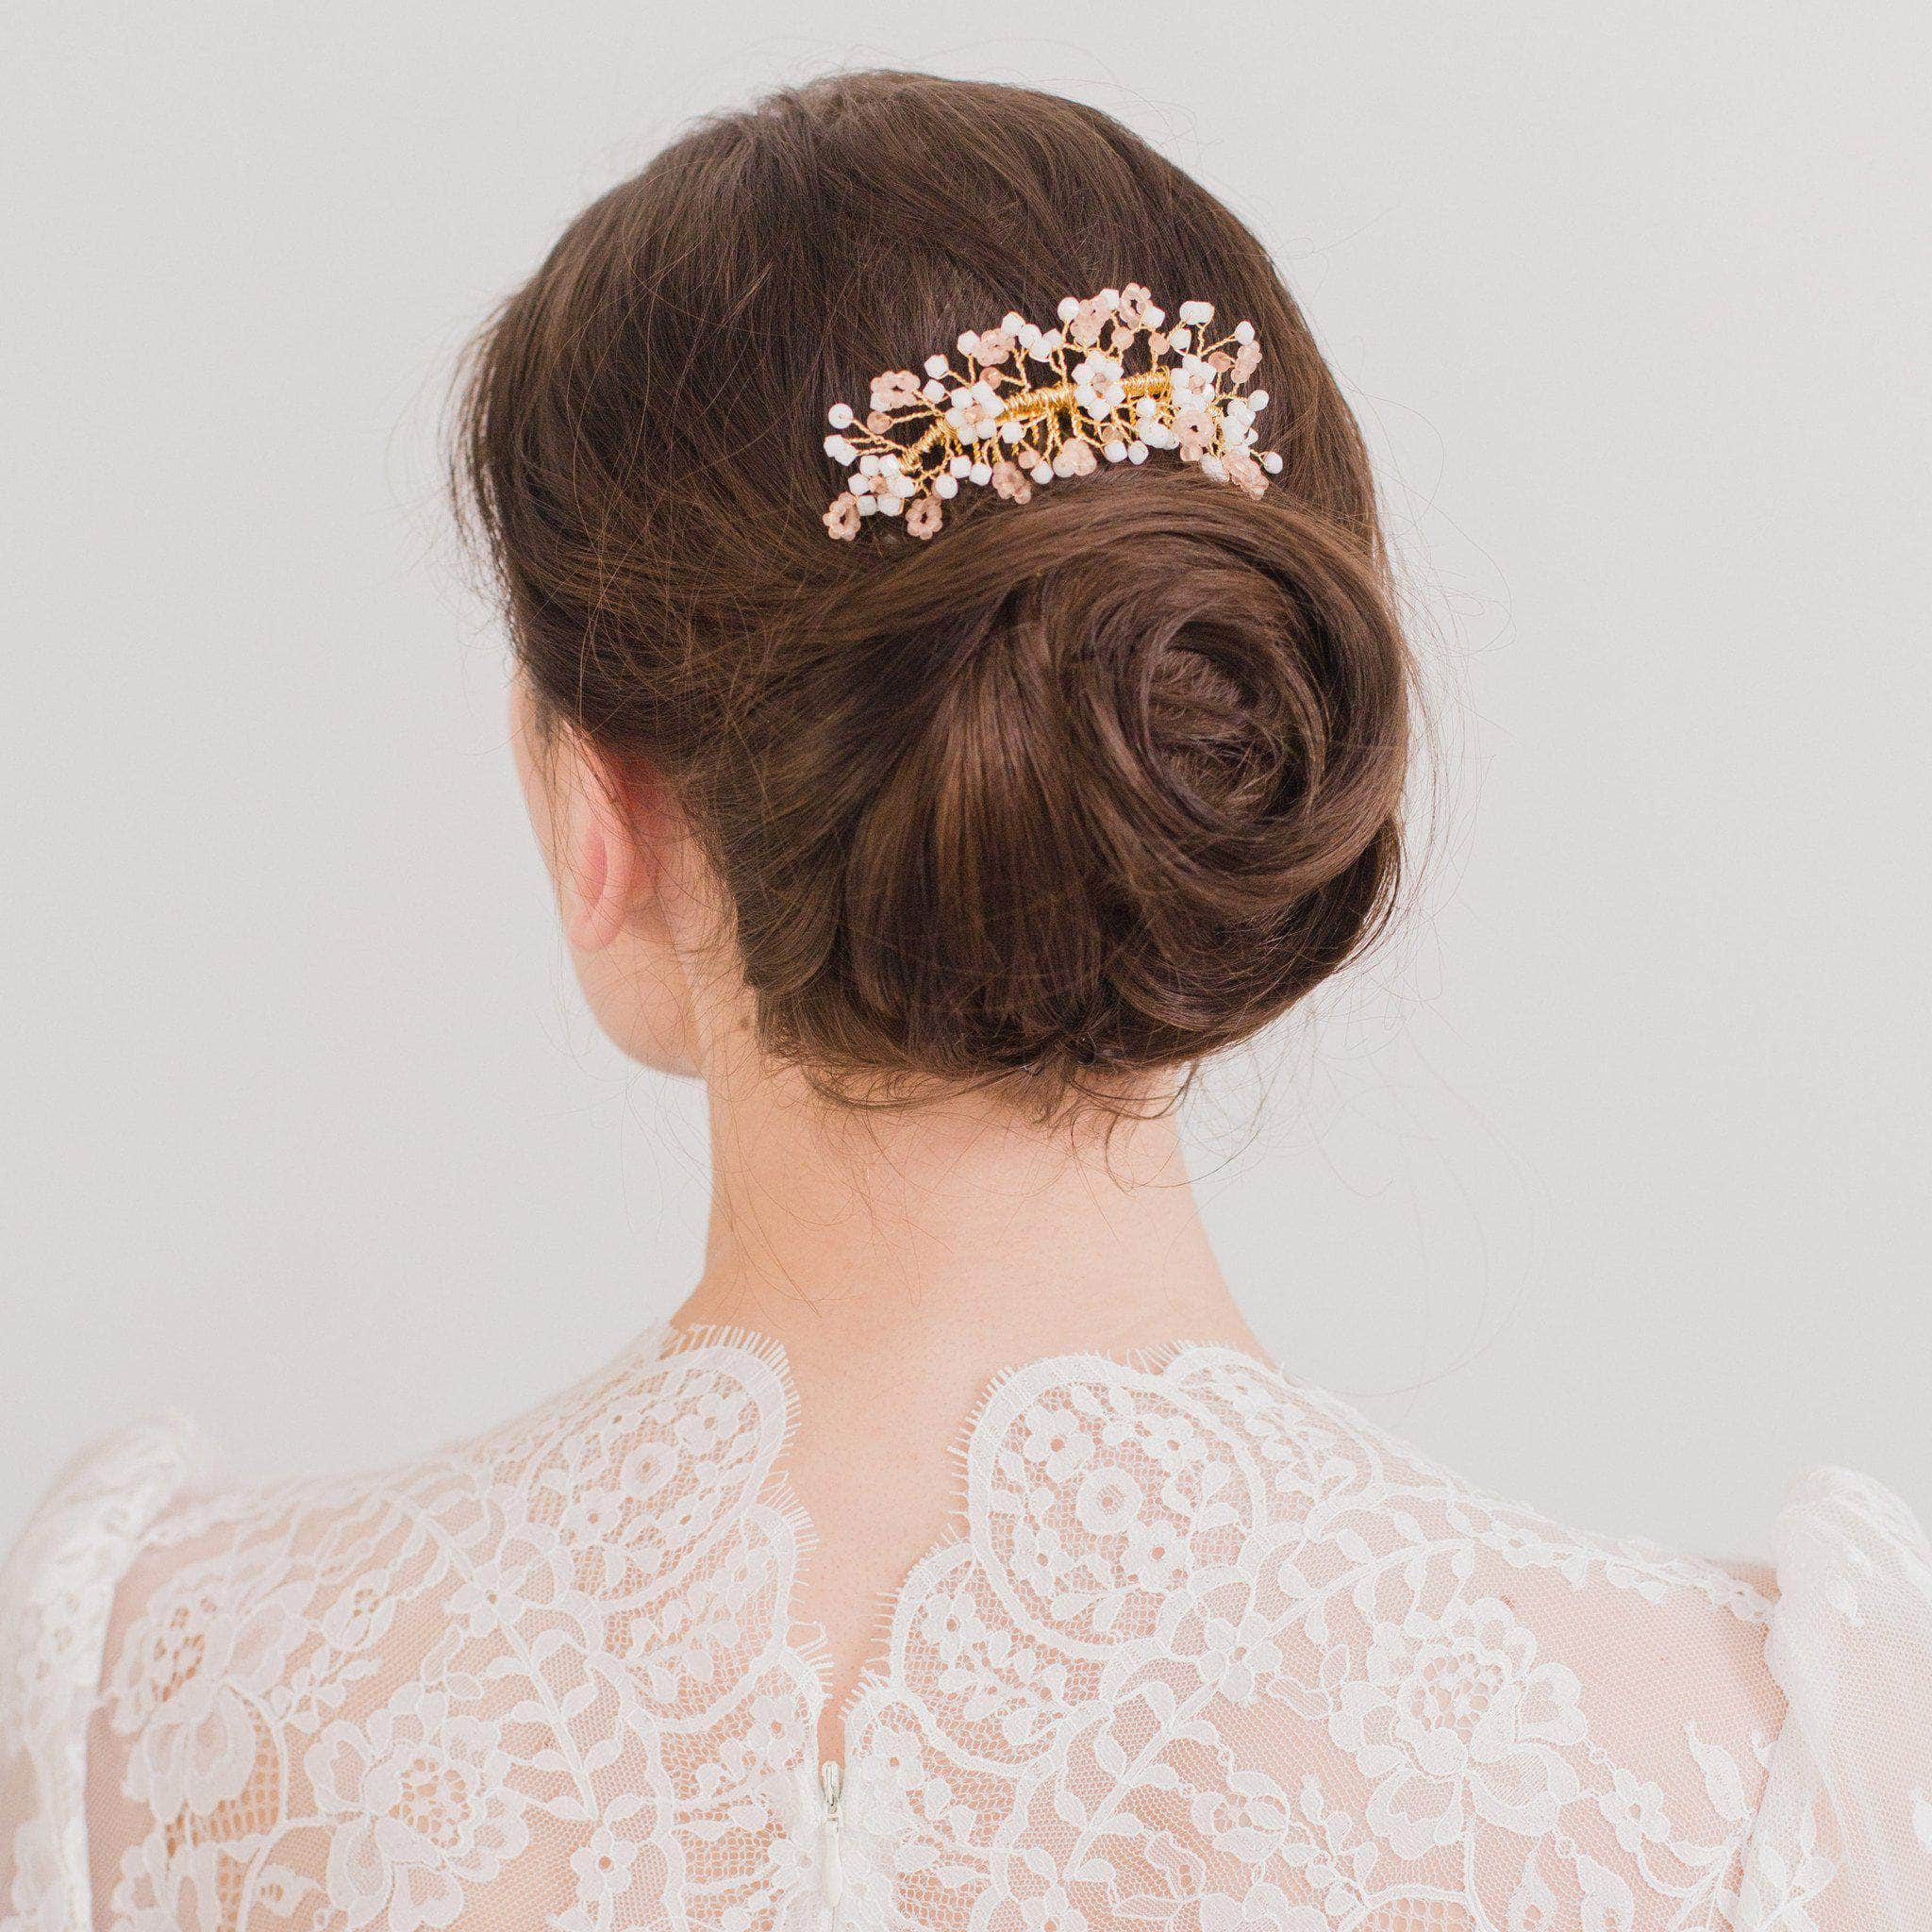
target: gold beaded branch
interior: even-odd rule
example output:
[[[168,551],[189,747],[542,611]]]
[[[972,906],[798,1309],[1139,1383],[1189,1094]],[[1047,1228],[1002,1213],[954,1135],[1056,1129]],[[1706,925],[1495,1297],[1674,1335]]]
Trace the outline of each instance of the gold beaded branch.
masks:
[[[1259,496],[1282,465],[1278,455],[1256,452],[1255,419],[1270,401],[1265,391],[1241,393],[1261,361],[1254,329],[1245,320],[1219,340],[1207,339],[1215,309],[1204,300],[1181,303],[1174,328],[1144,286],[1133,285],[1058,304],[1059,326],[1044,331],[1009,311],[995,328],[963,333],[956,344],[963,371],[942,353],[926,358],[924,378],[903,369],[874,376],[863,421],[843,402],[829,410],[825,453],[851,474],[823,519],[830,537],[849,541],[868,516],[902,517],[908,534],[924,541],[940,530],[946,503],[968,482],[1021,504],[1054,478],[1091,475],[1102,460],[1140,464],[1151,450],[1174,450],[1207,475]]]

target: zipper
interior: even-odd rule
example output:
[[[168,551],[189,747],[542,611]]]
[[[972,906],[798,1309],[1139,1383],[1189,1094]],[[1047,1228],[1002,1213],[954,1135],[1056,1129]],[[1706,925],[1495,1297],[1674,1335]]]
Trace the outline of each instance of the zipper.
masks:
[[[820,1779],[824,1807],[821,1832],[819,1886],[821,1899],[827,1908],[829,1932],[837,1932],[840,1904],[844,1887],[841,1841],[841,1828],[842,1768],[839,1762],[827,1759],[820,1764]]]

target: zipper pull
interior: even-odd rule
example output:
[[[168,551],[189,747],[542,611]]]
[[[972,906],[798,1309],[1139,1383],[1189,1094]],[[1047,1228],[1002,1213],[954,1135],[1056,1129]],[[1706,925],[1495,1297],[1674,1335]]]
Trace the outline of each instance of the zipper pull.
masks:
[[[822,1902],[829,1908],[831,1927],[837,1927],[839,1905],[844,1890],[841,1842],[842,1783],[842,1767],[834,1760],[824,1760],[820,1767],[820,1779],[824,1804],[824,1814],[821,1833],[821,1852],[819,1869],[819,1886]]]

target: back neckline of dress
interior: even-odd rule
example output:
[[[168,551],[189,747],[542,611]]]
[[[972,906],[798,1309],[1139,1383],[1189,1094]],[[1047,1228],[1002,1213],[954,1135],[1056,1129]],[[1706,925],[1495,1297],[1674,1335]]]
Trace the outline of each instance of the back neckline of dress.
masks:
[[[1034,1394],[1070,1377],[1154,1386],[1176,1376],[1190,1364],[1218,1362],[1245,1368],[1278,1383],[1285,1396],[1295,1385],[1273,1358],[1228,1344],[1183,1339],[1135,1350],[1075,1349],[1050,1352],[1001,1369],[988,1378],[949,1444],[948,1458],[960,1474],[944,1525],[877,1604],[874,1642],[847,1697],[831,1711],[829,1649],[822,1628],[798,1615],[812,1557],[822,1544],[818,1526],[791,1483],[788,1462],[804,1413],[788,1350],[780,1340],[749,1326],[708,1324],[680,1324],[666,1319],[642,1331],[608,1366],[617,1372],[647,1357],[658,1365],[705,1355],[753,1363],[773,1380],[783,1405],[784,1428],[760,1491],[761,1499],[783,1516],[792,1531],[796,1556],[777,1614],[778,1641],[818,1689],[811,1717],[815,1736],[830,1714],[840,1749],[839,1769],[848,1762],[868,1707],[891,1692],[901,1622],[924,1577],[971,1544],[974,1461]]]

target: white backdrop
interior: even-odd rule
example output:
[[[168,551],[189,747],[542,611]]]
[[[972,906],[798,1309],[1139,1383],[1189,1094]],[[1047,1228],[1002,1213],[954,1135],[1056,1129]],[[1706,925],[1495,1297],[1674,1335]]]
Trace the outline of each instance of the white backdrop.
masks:
[[[705,1183],[695,1095],[627,1070],[590,1031],[562,965],[504,753],[501,640],[464,591],[439,497],[438,417],[458,343],[575,209],[694,114],[832,66],[892,63],[1047,85],[1108,106],[1224,194],[1280,255],[1376,446],[1439,700],[1438,828],[1402,942],[1258,1059],[1224,1078],[1195,1125],[1208,1214],[1255,1322],[1291,1368],[1343,1391],[1475,1478],[1594,1526],[1735,1550],[1757,1546],[1787,1476],[1820,1458],[1856,1463],[1932,1506],[1932,1108],[1924,958],[1932,931],[1927,783],[1927,49],[1920,7],[1436,5],[976,8],[943,30],[926,10],[769,4],[31,4],[4,27],[4,581],[5,1219],[0,1349],[0,1541],[65,1457],[101,1427],[163,1406],[195,1412],[246,1474],[358,1464],[418,1451],[548,1392],[675,1305],[697,1267]]]

